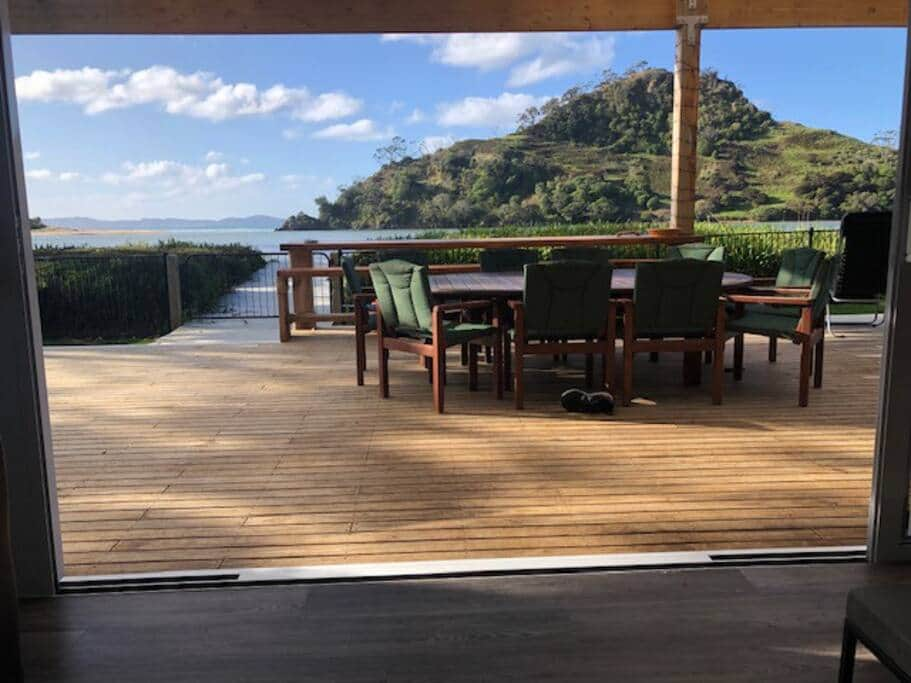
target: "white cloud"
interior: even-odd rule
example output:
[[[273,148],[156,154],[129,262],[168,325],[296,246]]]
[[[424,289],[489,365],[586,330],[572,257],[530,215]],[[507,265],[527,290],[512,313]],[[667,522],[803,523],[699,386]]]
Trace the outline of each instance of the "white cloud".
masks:
[[[431,154],[454,144],[455,140],[451,135],[441,135],[439,136],[428,136],[422,139],[419,147],[422,154]]]
[[[406,121],[407,124],[416,124],[424,121],[426,117],[423,111],[419,108],[414,108],[407,118]]]
[[[53,178],[54,174],[50,170],[46,169],[37,169],[33,170],[26,171],[25,175],[27,179],[32,180],[48,180]]]
[[[303,136],[303,131],[297,128],[287,128],[282,130],[282,137],[287,140],[297,140]]]
[[[26,171],[25,175],[28,180],[49,181],[54,181],[71,182],[83,178],[82,174],[72,171],[65,171],[59,173],[43,168]]]
[[[16,79],[17,96],[21,101],[68,102],[80,105],[87,114],[98,114],[106,111],[147,104],[159,104],[167,113],[217,121],[246,116],[257,116],[283,112],[303,121],[322,121],[351,115],[361,108],[363,102],[342,92],[330,92],[313,96],[307,88],[292,88],[279,83],[263,90],[250,83],[227,83],[215,74],[206,72],[182,73],[170,67],[157,65],[139,70],[103,70],[91,67],[77,69],[37,70]]]
[[[77,172],[61,172],[58,177],[60,181],[65,182],[70,182],[78,180],[82,178],[81,174]]]
[[[558,76],[595,70],[602,71],[610,67],[614,58],[614,39],[609,36],[585,36],[569,33],[458,33],[454,34],[401,34],[383,35],[382,40],[388,42],[410,42],[431,47],[431,60],[455,67],[472,68],[484,71],[512,67],[507,84],[511,87],[520,87]]]
[[[36,160],[42,155],[39,151],[33,151],[25,153],[24,158],[29,161]]]
[[[165,198],[187,194],[207,194],[232,190],[244,186],[263,182],[266,177],[263,173],[235,174],[227,163],[210,163],[203,166],[196,166],[170,160],[155,160],[144,162],[126,162],[119,171],[109,172],[102,175],[101,180],[107,184],[126,187],[140,186],[146,195],[152,196],[151,192],[156,192]]]
[[[520,114],[531,106],[540,106],[551,98],[545,97],[536,97],[528,94],[505,92],[494,98],[474,97],[467,97],[459,101],[441,104],[438,108],[438,122],[445,126],[513,126]]]
[[[310,190],[324,191],[336,187],[335,180],[331,177],[325,177],[309,174],[286,174],[279,177],[281,182],[287,186],[290,190],[297,190],[305,187]]]
[[[225,156],[223,153],[215,150],[211,150],[206,153],[204,159],[208,162],[215,162],[223,160]]]
[[[333,139],[351,141],[374,141],[393,137],[394,133],[391,127],[380,129],[373,120],[364,118],[351,123],[336,124],[312,133],[312,138],[325,139]]]

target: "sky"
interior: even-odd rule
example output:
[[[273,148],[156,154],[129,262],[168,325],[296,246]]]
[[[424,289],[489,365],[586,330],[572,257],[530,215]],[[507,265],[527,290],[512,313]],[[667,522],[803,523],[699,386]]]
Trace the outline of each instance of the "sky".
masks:
[[[314,36],[16,36],[12,43],[30,215],[49,217],[80,215],[108,219],[151,217],[217,218],[261,214],[284,216],[301,210],[314,214],[316,196],[334,197],[342,187],[377,170],[374,151],[396,135],[406,138],[414,154],[438,149],[460,139],[491,137],[513,131],[518,113],[576,85],[596,83],[605,69],[621,72],[641,61],[671,70],[675,40],[672,32]],[[736,82],[754,102],[777,118],[838,131],[867,141],[880,131],[899,128],[905,35],[901,29],[704,31],[701,64]]]

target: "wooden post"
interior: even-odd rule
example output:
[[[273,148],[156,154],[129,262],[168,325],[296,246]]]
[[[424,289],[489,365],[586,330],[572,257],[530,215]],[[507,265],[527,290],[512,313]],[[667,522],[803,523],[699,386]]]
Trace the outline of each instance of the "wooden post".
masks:
[[[675,55],[671,174],[671,215],[670,226],[687,233],[694,232],[695,212],[695,190],[697,170],[698,99],[699,95],[701,26],[708,22],[706,0],[677,0],[678,8]]]
[[[311,276],[295,277],[292,282],[292,296],[294,304],[295,329],[315,329],[315,324],[309,318],[314,312],[313,286]],[[312,241],[313,248],[305,247],[299,247],[290,251],[290,264],[292,268],[313,268],[313,251],[318,243]]]
[[[181,284],[179,266],[179,256],[176,254],[169,253],[165,256],[169,314],[169,329],[173,331],[182,325],[182,321]]]

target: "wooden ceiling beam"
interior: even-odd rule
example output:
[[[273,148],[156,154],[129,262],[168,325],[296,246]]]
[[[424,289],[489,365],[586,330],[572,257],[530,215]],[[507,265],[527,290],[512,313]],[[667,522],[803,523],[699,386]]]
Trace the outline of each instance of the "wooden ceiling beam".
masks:
[[[12,30],[16,34],[251,34],[495,31],[670,30],[676,27],[675,0],[436,0],[228,0],[9,0]],[[709,28],[906,26],[909,5],[903,0],[711,0]]]

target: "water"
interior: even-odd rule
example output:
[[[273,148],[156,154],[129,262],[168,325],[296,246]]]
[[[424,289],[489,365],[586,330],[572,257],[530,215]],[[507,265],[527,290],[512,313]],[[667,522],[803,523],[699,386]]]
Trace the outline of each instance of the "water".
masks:
[[[109,247],[140,243],[155,243],[172,239],[199,243],[222,244],[239,243],[253,247],[263,252],[277,252],[281,243],[303,242],[309,240],[326,241],[358,241],[383,238],[406,237],[410,235],[409,230],[370,230],[286,231],[239,229],[210,228],[206,229],[186,229],[153,231],[147,230],[130,231],[126,230],[98,229],[62,234],[45,234],[40,231],[33,231],[32,238],[34,246],[74,246]],[[796,231],[808,229],[810,224],[803,222],[784,222],[748,223],[759,231],[766,230]],[[812,226],[817,229],[837,229],[840,221],[813,221]],[[719,226],[732,225],[736,223],[719,223]]]
[[[356,241],[370,239],[401,237],[408,237],[410,231],[378,230],[287,231],[212,228],[208,229],[187,229],[154,231],[142,230],[133,231],[96,229],[64,234],[42,234],[41,230],[31,232],[34,247],[47,246],[61,247],[68,246],[111,247],[129,244],[146,243],[152,244],[173,239],[198,243],[225,244],[239,243],[253,247],[263,252],[278,252],[280,244],[311,240],[324,241]]]

